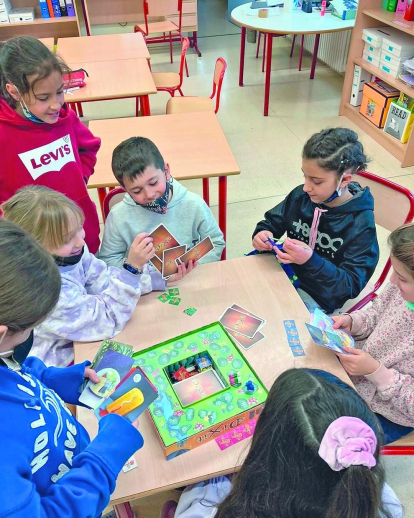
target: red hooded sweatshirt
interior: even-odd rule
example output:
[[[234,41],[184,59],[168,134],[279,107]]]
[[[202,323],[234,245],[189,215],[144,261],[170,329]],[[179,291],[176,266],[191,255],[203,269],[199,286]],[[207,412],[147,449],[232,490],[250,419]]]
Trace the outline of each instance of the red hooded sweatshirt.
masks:
[[[92,254],[98,250],[100,242],[99,238],[100,228],[96,207],[87,192],[86,182],[93,173],[96,162],[96,155],[100,147],[100,139],[94,136],[67,105],[62,106],[58,121],[54,124],[38,124],[21,117],[7,102],[4,98],[0,97],[0,202],[6,201],[20,188],[33,184],[46,186],[62,193],[79,205],[85,214],[85,224],[86,242]]]

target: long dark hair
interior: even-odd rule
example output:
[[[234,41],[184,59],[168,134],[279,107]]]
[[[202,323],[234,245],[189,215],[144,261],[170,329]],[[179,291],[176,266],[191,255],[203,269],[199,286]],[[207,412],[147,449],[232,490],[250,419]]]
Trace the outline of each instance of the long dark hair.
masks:
[[[7,83],[15,85],[21,96],[32,91],[37,82],[46,78],[54,71],[58,71],[62,74],[70,74],[70,69],[57,55],[52,52],[41,42],[37,39],[29,36],[22,36],[13,38],[0,44],[0,93],[12,107],[16,107],[16,100],[7,92],[6,85]],[[34,77],[29,83],[29,77]]]
[[[219,506],[215,518],[378,518],[380,510],[385,518],[390,516],[382,507],[381,497],[385,477],[383,468],[379,460],[379,440],[375,456],[377,463],[373,469],[362,466],[353,466],[340,471],[333,471],[318,454],[320,443],[329,425],[340,416],[357,417],[369,424],[380,440],[381,429],[375,416],[357,392],[334,376],[323,371],[307,369],[292,369],[283,373],[272,386],[263,411],[259,418],[250,450],[239,472],[233,479],[233,487],[226,499]]]
[[[303,160],[315,160],[320,167],[328,171],[336,171],[338,178],[346,171],[349,171],[353,174],[359,171],[364,171],[369,160],[365,154],[357,133],[350,129],[338,127],[325,129],[313,135],[305,144],[302,154]]]

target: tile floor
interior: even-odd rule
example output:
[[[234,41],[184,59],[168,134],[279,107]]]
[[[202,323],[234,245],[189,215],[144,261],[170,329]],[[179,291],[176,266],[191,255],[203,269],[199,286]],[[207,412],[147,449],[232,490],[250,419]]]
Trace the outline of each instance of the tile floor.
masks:
[[[239,177],[230,177],[228,183],[228,258],[239,256],[251,250],[251,233],[265,211],[283,199],[292,188],[301,183],[301,151],[306,140],[315,132],[326,127],[343,125],[358,131],[368,154],[372,159],[369,170],[414,190],[414,168],[401,168],[399,162],[346,119],[337,115],[344,78],[318,62],[315,80],[309,81],[310,57],[305,54],[302,73],[297,70],[298,54],[296,49],[293,59],[289,57],[290,41],[283,38],[275,39],[269,117],[262,116],[263,104],[264,76],[261,72],[261,60],[255,60],[255,45],[246,44],[245,77],[245,88],[238,88],[239,29],[227,21],[227,2],[223,0],[199,0],[199,44],[203,58],[198,58],[190,48],[188,59],[190,77],[184,79],[183,90],[186,95],[210,95],[215,59],[220,56],[226,59],[228,66],[222,92],[222,99],[218,118],[242,172]],[[412,488],[414,465],[412,457],[384,457],[390,484],[397,493],[405,507],[405,517],[414,518],[414,494]],[[130,100],[101,102],[84,105],[85,120],[134,116],[134,103]],[[168,53],[152,51],[153,71],[174,71],[178,69],[179,52],[176,48],[174,65],[169,63]],[[162,93],[150,97],[152,114],[164,114],[168,95]],[[212,211],[217,215],[217,181],[211,182]],[[94,33],[121,31],[133,31],[131,25],[124,28],[113,26],[95,29]],[[201,194],[201,182],[187,181],[186,187]],[[149,518],[148,507],[144,511],[137,501],[137,515]],[[385,233],[381,231],[382,257],[386,258]]]

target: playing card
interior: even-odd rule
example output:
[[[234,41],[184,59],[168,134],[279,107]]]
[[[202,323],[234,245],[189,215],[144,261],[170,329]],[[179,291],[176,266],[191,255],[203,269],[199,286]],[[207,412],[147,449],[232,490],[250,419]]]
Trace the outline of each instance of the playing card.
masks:
[[[178,306],[181,301],[181,298],[177,297],[174,297],[169,300],[169,304],[173,305]]]
[[[242,313],[244,313],[248,315],[258,319],[262,321],[262,327],[264,326],[266,322],[265,320],[250,312],[241,307],[236,304],[232,304],[231,308],[236,310]]]
[[[227,308],[219,320],[224,327],[231,330],[251,338],[254,336],[262,324],[262,320],[245,314],[231,308]]]
[[[190,308],[186,308],[183,312],[190,316],[193,316],[197,311],[197,309],[193,307],[188,307]]]
[[[91,369],[96,370],[96,366],[100,363],[106,351],[111,350],[119,352],[119,353],[132,358],[133,351],[132,347],[128,345],[112,341],[113,340],[104,340],[101,346],[92,362],[90,366]],[[79,392],[82,393],[88,382],[86,378],[79,388]]]
[[[214,245],[211,240],[212,239],[208,236],[200,242],[184,254],[178,258],[176,260],[177,265],[184,263],[187,268],[188,262],[191,260],[195,262],[199,260],[209,252],[214,249]]]
[[[137,463],[134,456],[131,456],[125,464],[122,469],[123,472],[125,473],[133,469],[138,467]]]
[[[162,275],[162,261],[155,255],[150,261],[150,262]]]
[[[170,296],[166,293],[164,293],[158,297],[159,300],[164,303],[170,300]]]
[[[171,296],[178,296],[180,294],[179,289],[180,288],[171,288],[168,290],[168,294]]]
[[[164,250],[175,247],[179,246],[180,244],[172,234],[168,230],[164,225],[160,225],[148,235],[153,238],[153,243],[155,251],[155,255],[162,261],[162,255]]]
[[[115,389],[120,382],[129,371],[134,363],[134,359],[124,355],[116,351],[109,349],[103,354],[102,358],[95,368],[96,372],[99,377],[99,383],[94,383],[89,380],[78,401],[94,409],[113,393]]]
[[[305,353],[301,345],[299,345],[291,347],[291,350],[294,356],[304,356],[305,354]]]
[[[229,329],[227,329],[227,331],[232,337],[236,342],[236,343],[242,347],[247,350],[251,347],[256,344],[260,341],[266,337],[260,332],[256,332],[252,339],[233,331]]]
[[[178,269],[175,259],[181,256],[185,253],[187,249],[187,245],[183,245],[170,248],[163,251],[162,270],[162,277],[165,278],[177,273]]]

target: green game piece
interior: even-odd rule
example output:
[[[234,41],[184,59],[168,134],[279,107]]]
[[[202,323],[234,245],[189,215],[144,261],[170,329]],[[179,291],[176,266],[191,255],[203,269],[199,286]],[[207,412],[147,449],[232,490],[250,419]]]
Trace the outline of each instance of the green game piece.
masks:
[[[170,304],[177,306],[181,302],[181,298],[177,297],[172,297],[174,298],[170,298],[169,303]]]
[[[172,296],[177,296],[181,293],[179,293],[179,289],[177,288],[170,288],[168,291],[169,295]]]
[[[158,297],[159,300],[164,303],[170,300],[170,296],[166,293],[164,293]]]
[[[192,316],[196,313],[197,309],[193,307],[188,307],[190,308],[186,308],[183,312],[190,316]]]

